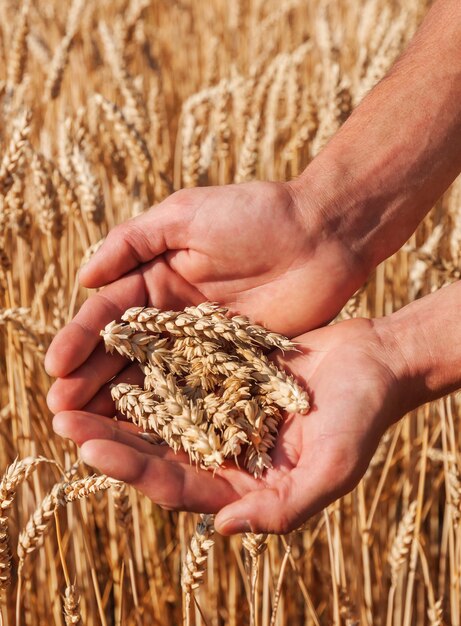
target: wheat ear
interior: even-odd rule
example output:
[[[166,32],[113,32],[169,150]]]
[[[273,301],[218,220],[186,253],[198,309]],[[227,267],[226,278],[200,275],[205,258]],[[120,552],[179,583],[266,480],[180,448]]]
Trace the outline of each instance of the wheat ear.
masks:
[[[28,138],[30,131],[31,112],[26,109],[14,120],[13,132],[10,140],[0,165],[0,194],[6,195],[14,181],[13,174],[22,167],[25,156],[25,152],[28,145]]]
[[[94,95],[96,103],[100,108],[109,122],[113,124],[116,131],[123,140],[132,160],[134,165],[141,177],[146,176],[150,171],[152,167],[152,158],[145,142],[143,138],[136,129],[126,118],[122,111],[116,105],[99,94]]]
[[[15,30],[11,46],[10,56],[7,68],[7,84],[12,88],[22,82],[24,75],[27,60],[29,24],[28,15],[30,7],[30,0],[24,0],[20,9],[16,23]]]
[[[80,598],[77,587],[74,585],[68,585],[65,590],[64,597],[64,618],[66,626],[76,626],[81,624],[80,602]]]
[[[202,514],[200,518],[186,554],[185,560],[183,564],[181,581],[182,587],[185,593],[190,595],[202,583],[206,567],[207,556],[209,551],[214,544],[212,537],[214,533],[214,515]]]
[[[0,589],[4,589],[8,587],[11,582],[11,553],[9,537],[8,520],[8,515],[14,500],[17,490],[21,483],[27,480],[40,463],[53,463],[54,461],[41,457],[28,457],[20,461],[16,459],[11,465],[9,465],[0,482]]]
[[[391,567],[391,572],[392,584],[396,586],[399,573],[406,560],[413,538],[417,505],[417,501],[413,501],[402,519],[398,527],[397,533],[392,544],[388,560]]]
[[[63,495],[66,502],[71,502],[88,497],[98,492],[102,491],[119,484],[119,482],[105,475],[94,475],[66,483],[63,487]]]
[[[48,531],[54,518],[54,514],[60,506],[64,504],[63,491],[63,487],[62,483],[58,483],[53,488],[50,493],[46,495],[42,502],[29,519],[25,528],[19,535],[17,553],[21,563],[24,561],[25,557],[33,552],[41,546],[44,537]]]

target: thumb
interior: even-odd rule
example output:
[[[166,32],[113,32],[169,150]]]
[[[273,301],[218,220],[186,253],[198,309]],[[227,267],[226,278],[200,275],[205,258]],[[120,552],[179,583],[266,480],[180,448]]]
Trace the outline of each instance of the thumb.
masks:
[[[89,288],[97,288],[114,281],[134,269],[139,265],[150,261],[170,249],[179,249],[187,247],[187,228],[194,211],[192,201],[187,206],[181,197],[195,190],[188,190],[175,193],[160,204],[152,208],[147,212],[128,220],[112,229],[107,236],[104,242],[88,263],[81,268],[79,278],[82,285]]]
[[[310,517],[321,511],[335,500],[351,490],[358,483],[358,478],[352,470],[346,467],[342,459],[335,462],[322,462],[315,464],[311,463],[307,466],[299,466],[281,478],[275,485],[250,492],[222,508],[215,517],[215,529],[223,535],[228,535],[245,532],[260,533],[285,534],[298,528]]]
[[[296,527],[298,516],[288,508],[287,504],[282,501],[276,489],[265,489],[249,492],[240,499],[222,508],[216,516],[215,521],[215,527],[218,532],[224,535],[228,535],[246,532],[283,534],[288,532]]]

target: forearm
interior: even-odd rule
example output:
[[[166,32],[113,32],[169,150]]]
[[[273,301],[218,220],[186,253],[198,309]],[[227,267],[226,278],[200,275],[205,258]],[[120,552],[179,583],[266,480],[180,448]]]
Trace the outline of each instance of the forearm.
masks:
[[[402,246],[424,216],[461,170],[461,5],[458,0],[439,0],[432,8],[407,50],[397,62],[385,79],[378,84],[363,101],[331,141],[294,184],[301,195],[310,194],[306,202],[317,202],[322,209],[325,226],[352,247],[370,269]]]
[[[461,282],[458,282],[412,303],[392,315],[374,321],[375,328],[380,337],[386,360],[394,371],[396,379],[401,386],[403,402],[407,404],[405,411],[411,410],[424,403],[435,399],[461,388]]]

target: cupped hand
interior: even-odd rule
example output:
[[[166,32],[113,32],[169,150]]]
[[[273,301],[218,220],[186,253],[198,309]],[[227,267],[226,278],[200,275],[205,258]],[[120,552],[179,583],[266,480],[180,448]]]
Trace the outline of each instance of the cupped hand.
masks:
[[[209,300],[216,301],[276,331],[292,336],[324,324],[337,314],[348,298],[364,281],[366,274],[349,246],[328,229],[321,210],[303,191],[302,200],[296,183],[255,182],[248,184],[189,189],[178,192],[144,214],[115,227],[108,235],[105,242],[80,274],[81,284],[90,288],[106,287],[88,298],[73,320],[56,336],[47,354],[45,365],[50,375],[59,377],[48,397],[50,408],[55,412],[66,409],[82,409],[99,410],[92,400],[102,386],[127,364],[123,359],[105,355],[98,332],[110,321],[119,318],[128,307],[150,305],[165,309],[175,309]]]
[[[134,426],[85,412],[73,411],[60,413],[54,417],[54,427],[60,435],[73,439],[80,447],[84,461],[111,476],[129,483],[165,508],[216,513],[216,528],[220,533],[229,534],[246,531],[284,533],[294,529],[334,500],[354,488],[364,473],[385,429],[408,410],[408,386],[402,382],[402,369],[398,362],[399,354],[391,349],[378,330],[380,322],[356,319],[313,331],[297,338],[302,350],[300,354],[275,357],[278,362],[289,370],[310,391],[313,407],[308,415],[288,415],[280,430],[272,456],[273,466],[259,481],[231,463],[213,473],[192,466],[184,454],[175,455],[168,447],[150,444],[140,438]]]

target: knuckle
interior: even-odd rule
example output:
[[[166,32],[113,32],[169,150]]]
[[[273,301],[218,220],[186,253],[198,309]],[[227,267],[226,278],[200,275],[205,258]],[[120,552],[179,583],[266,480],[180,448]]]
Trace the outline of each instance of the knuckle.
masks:
[[[126,222],[123,226],[123,230],[121,231],[119,236],[130,249],[134,256],[140,260],[144,257],[148,256],[151,248],[149,235],[146,231],[146,228],[141,226],[135,218]]]
[[[144,234],[142,229],[140,228],[135,219],[133,219],[126,222],[124,226],[123,235],[124,240],[131,244],[137,242],[138,238]]]

